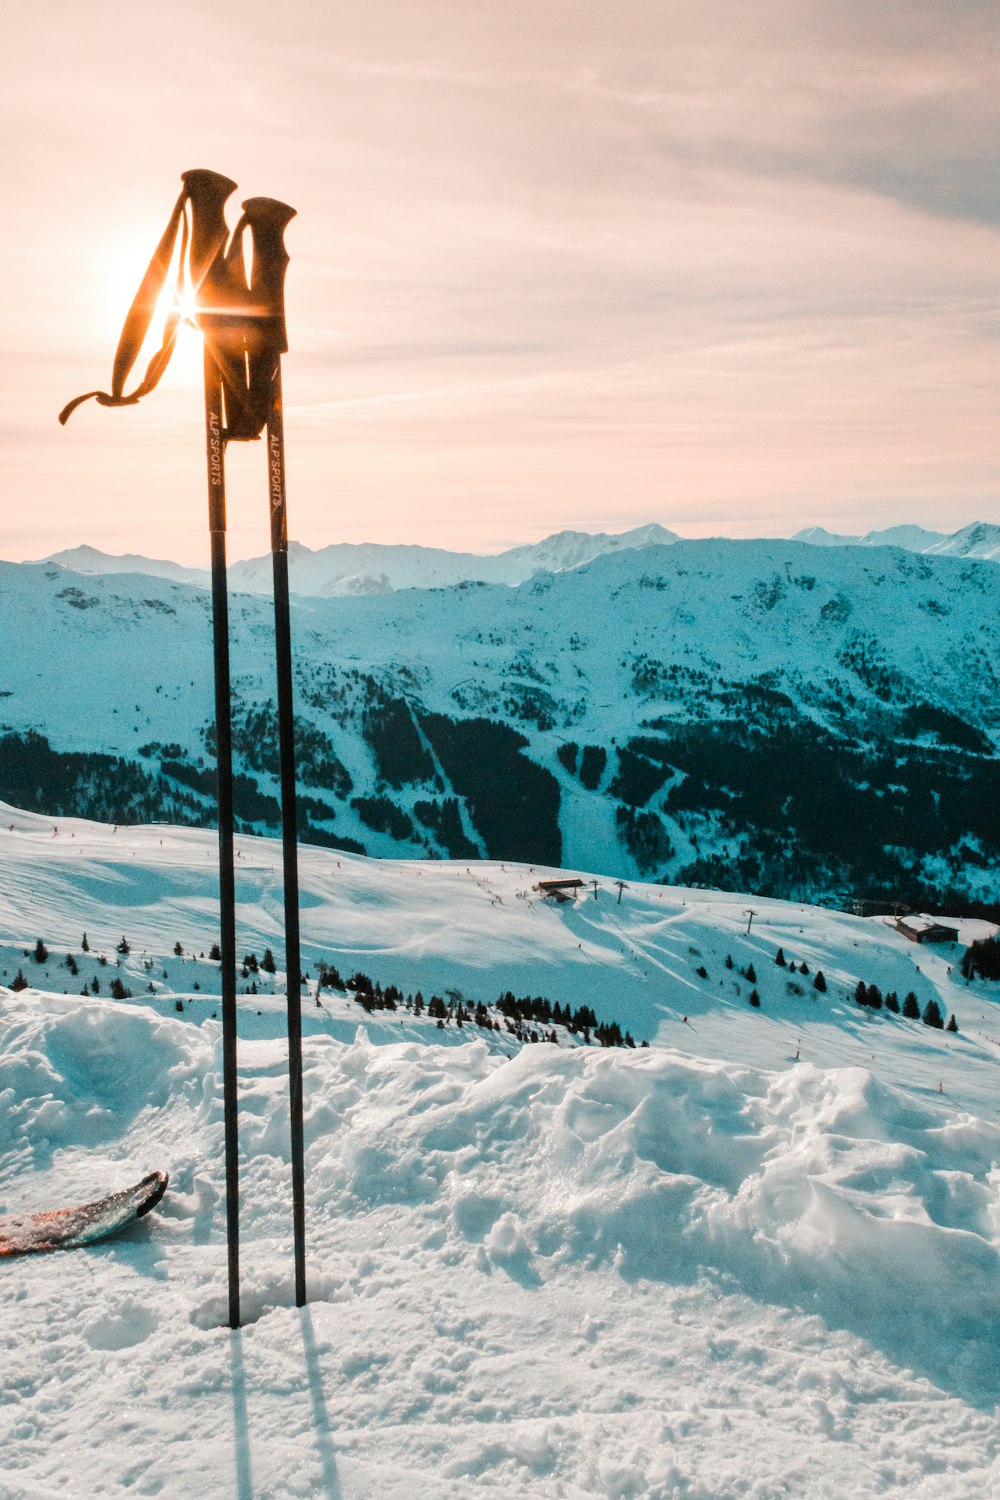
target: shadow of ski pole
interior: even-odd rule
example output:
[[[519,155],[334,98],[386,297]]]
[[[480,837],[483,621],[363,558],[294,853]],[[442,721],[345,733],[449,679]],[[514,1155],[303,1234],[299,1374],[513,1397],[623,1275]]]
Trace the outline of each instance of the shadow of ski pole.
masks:
[[[330,1432],[330,1420],[323,1390],[322,1373],[320,1369],[310,1308],[305,1306],[300,1309],[300,1320],[307,1373],[312,1404],[317,1446],[322,1469],[323,1483],[322,1495],[328,1500],[342,1500],[342,1491],[339,1480],[335,1453]]]
[[[253,1500],[252,1469],[248,1425],[244,1365],[240,1330],[231,1330],[230,1335],[230,1369],[233,1410],[236,1492],[237,1500]]]

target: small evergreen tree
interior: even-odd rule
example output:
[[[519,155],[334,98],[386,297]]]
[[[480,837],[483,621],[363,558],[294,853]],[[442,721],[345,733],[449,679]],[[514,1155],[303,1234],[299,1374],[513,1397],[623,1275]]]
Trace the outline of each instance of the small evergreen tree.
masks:
[[[28,982],[23,974],[21,968],[19,968],[17,974],[10,984],[10,990],[17,992],[22,991],[28,987]]]
[[[757,981],[757,977],[754,966],[752,963],[746,969],[745,978],[754,986]]]
[[[209,952],[209,959],[213,961],[220,962],[222,957],[220,948],[218,943],[213,943]]]
[[[276,964],[272,952],[268,946],[265,950],[263,957],[260,961],[260,968],[270,974],[276,973]]]
[[[41,964],[47,962],[49,955],[48,949],[41,938],[39,937],[36,942],[35,948],[33,953],[34,961]]]
[[[779,947],[775,956],[774,963],[780,967],[786,967],[786,961],[785,956],[781,947]]]
[[[808,975],[810,972],[808,965],[805,961],[801,961],[799,968],[799,972],[804,975]]]
[[[924,1009],[922,1017],[923,1023],[928,1026],[938,1029],[944,1029],[944,1023],[940,1008],[935,1000],[932,998],[927,1003]]]
[[[78,975],[78,966],[73,954],[69,953],[66,957],[65,963],[70,973],[74,976]]]
[[[827,990],[827,985],[822,970],[818,970],[813,981],[813,988],[820,993],[825,993]]]
[[[905,1018],[910,1019],[920,1019],[920,1007],[915,993],[911,990],[906,996],[904,1000],[902,1013]]]
[[[116,946],[116,952],[123,956],[128,956],[131,950],[130,946],[126,938],[123,933],[120,941]]]
[[[180,941],[179,940],[174,943],[173,951],[174,955],[179,957],[183,956],[184,950]]]
[[[734,961],[731,954],[727,954],[725,961],[725,966],[727,970],[732,970],[734,966]]]
[[[875,984],[868,985],[867,996],[867,1003],[869,1007],[874,1010],[879,1010],[882,1008],[883,1000],[880,990]]]
[[[854,997],[857,1004],[861,1006],[868,1006],[868,991],[864,981],[859,979],[856,988]]]
[[[959,1029],[955,1015],[953,1013],[949,1019],[946,1029],[948,1032],[957,1033]]]
[[[900,1006],[896,992],[890,991],[885,998],[885,1006],[887,1010],[895,1014],[899,1014]]]
[[[112,979],[110,985],[110,993],[113,999],[122,1000],[132,997],[132,993],[124,984],[119,976],[115,975]]]
[[[81,947],[82,951],[86,953],[90,951],[90,946],[88,941],[86,932],[84,932],[82,936]]]
[[[695,971],[699,978],[706,979],[708,978],[708,970],[701,964]]]
[[[94,976],[91,982],[91,992],[95,995],[100,994],[100,984],[96,976]]]
[[[749,1004],[755,1008],[760,1007],[761,1002],[760,997],[756,989],[753,989],[749,997]]]

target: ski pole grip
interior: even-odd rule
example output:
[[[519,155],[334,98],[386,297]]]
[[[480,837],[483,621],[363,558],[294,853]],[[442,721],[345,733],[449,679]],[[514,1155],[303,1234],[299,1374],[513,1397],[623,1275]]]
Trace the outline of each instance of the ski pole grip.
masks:
[[[192,169],[181,174],[191,209],[191,234],[190,259],[192,278],[197,289],[199,303],[217,306],[224,288],[216,284],[223,274],[224,263],[222,257],[228,236],[225,214],[225,203],[238,185],[222,174],[206,169]]]
[[[258,197],[246,200],[242,206],[246,223],[252,234],[253,251],[250,273],[250,297],[253,317],[266,327],[268,344],[275,353],[287,352],[284,300],[284,282],[289,259],[283,238],[285,229],[297,211],[288,205],[272,198]]]

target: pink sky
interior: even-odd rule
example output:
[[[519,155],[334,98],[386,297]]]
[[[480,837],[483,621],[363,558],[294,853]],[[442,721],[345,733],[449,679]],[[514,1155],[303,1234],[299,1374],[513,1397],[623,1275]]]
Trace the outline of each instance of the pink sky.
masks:
[[[8,205],[1,250],[5,520],[0,556],[30,558],[79,542],[197,562],[206,556],[199,352],[191,334],[157,392],[139,409],[82,408],[63,431],[55,415],[69,397],[107,382],[121,321],[188,167],[206,165],[238,179],[242,196],[266,194],[292,203],[285,379],[291,533],[314,548],[335,541],[403,541],[489,552],[566,527],[617,530],[655,519],[685,534],[775,535],[815,523],[849,533],[909,520],[948,532],[975,518],[998,521],[998,342],[1000,16],[978,0],[730,0],[367,0],[367,4],[175,4],[157,8],[97,0],[85,6],[23,7],[7,22],[8,70],[3,107]],[[229,450],[231,556],[267,550],[263,455],[259,445]]]

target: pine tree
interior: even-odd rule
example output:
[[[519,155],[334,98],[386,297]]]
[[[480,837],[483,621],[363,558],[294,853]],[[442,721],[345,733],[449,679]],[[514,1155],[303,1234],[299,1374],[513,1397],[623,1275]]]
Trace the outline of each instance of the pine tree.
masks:
[[[276,964],[272,953],[269,947],[267,947],[260,962],[260,968],[270,974],[276,973]]]
[[[91,982],[91,986],[90,987],[93,994],[96,995],[100,993],[100,984],[96,976],[94,976]]]
[[[745,972],[745,977],[753,986],[757,981],[757,977],[754,966],[752,962],[747,968]]]
[[[727,970],[732,970],[734,966],[734,961],[731,954],[727,954],[725,961],[725,966]]]
[[[21,968],[19,968],[17,974],[10,984],[10,989],[16,993],[28,988],[28,982],[23,974]]]
[[[855,1000],[858,1005],[863,1006],[868,1006],[868,990],[863,980],[859,979],[855,992]]]
[[[899,1014],[900,1006],[896,992],[890,991],[885,998],[885,1005],[886,1009],[895,1014]]]
[[[84,932],[82,936],[81,948],[83,952],[89,952],[90,948],[86,932]]]
[[[127,956],[131,951],[130,946],[126,938],[123,933],[120,941],[116,946],[116,952],[123,956]]]
[[[946,1029],[948,1032],[957,1033],[959,1029],[955,1015],[953,1013],[949,1019]]]
[[[799,968],[799,972],[804,975],[808,975],[810,971],[808,965],[805,961],[801,961]]]
[[[927,1002],[922,1017],[923,1023],[928,1026],[938,1029],[944,1029],[944,1021],[939,1007],[936,1001],[932,998]]]
[[[71,974],[75,976],[79,974],[78,966],[73,954],[69,953],[66,957],[66,966]]]
[[[119,976],[115,975],[112,979],[110,985],[110,992],[113,999],[122,1000],[132,997],[132,993],[124,984]]]
[[[180,941],[179,940],[175,942],[173,949],[174,955],[179,957],[183,956],[184,950]]]
[[[825,993],[827,989],[825,978],[822,970],[818,970],[813,981],[813,988],[820,993]]]
[[[752,1007],[760,1007],[760,997],[756,989],[753,989],[749,997],[749,1002]]]
[[[786,961],[785,956],[781,947],[778,948],[774,962],[780,967],[786,967]]]
[[[215,942],[211,947],[209,953],[209,959],[213,961],[220,962],[222,956],[220,946]]]
[[[48,950],[42,939],[39,937],[36,942],[35,948],[33,953],[34,961],[41,964],[47,962],[49,955]]]
[[[902,1013],[905,1018],[910,1019],[920,1019],[920,1007],[915,993],[911,990],[906,996],[904,1000]]]
[[[867,1003],[869,1007],[874,1010],[879,1010],[882,1008],[883,1000],[880,990],[875,984],[868,985],[867,996]]]

